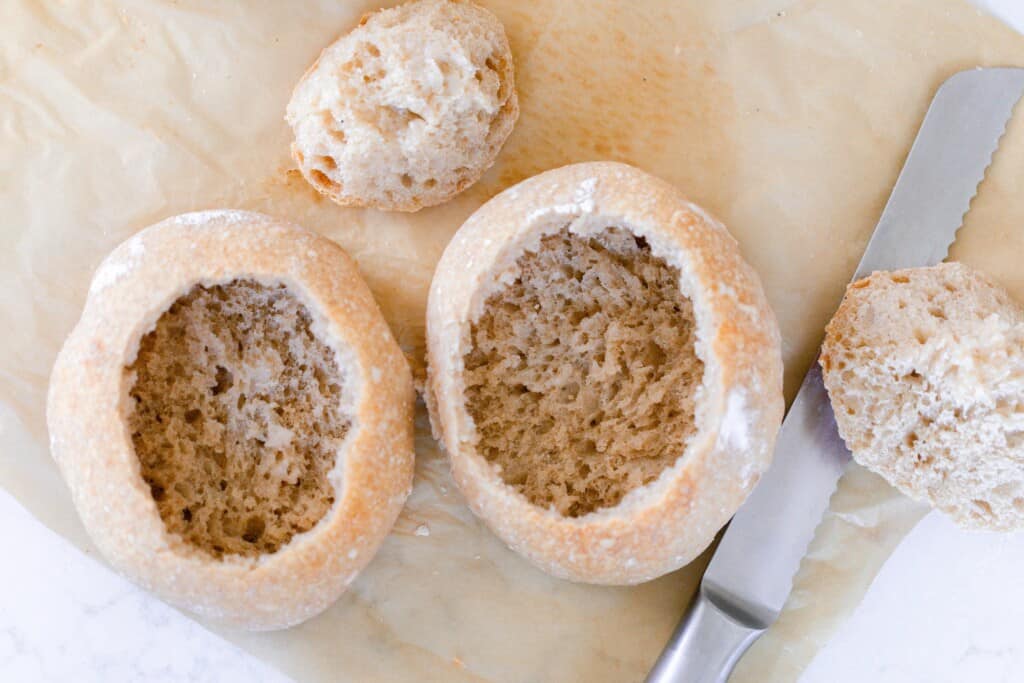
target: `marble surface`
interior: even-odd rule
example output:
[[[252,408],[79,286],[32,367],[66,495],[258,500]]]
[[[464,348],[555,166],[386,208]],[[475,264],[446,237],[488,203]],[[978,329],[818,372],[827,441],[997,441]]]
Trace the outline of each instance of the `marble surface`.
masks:
[[[118,576],[99,561],[85,555],[34,519],[8,494],[0,490],[0,535],[9,550],[0,566],[0,681],[32,683],[42,682],[113,683],[132,681],[161,682],[219,682],[284,683],[289,680]]]
[[[0,491],[0,537],[19,552],[9,554],[0,567],[0,680],[34,682],[219,682],[284,683],[289,680],[124,580],[37,522],[7,494]],[[932,683],[960,681],[1015,682],[1024,668],[1024,642],[1018,634],[1024,620],[1024,534],[989,534],[964,532],[935,512],[924,519],[891,557],[860,606],[801,677],[802,683]]]
[[[930,513],[899,546],[874,581],[864,600],[812,663],[801,680],[808,683],[904,683],[977,682],[992,683],[1020,681],[1024,670],[1024,638],[1020,636],[1024,615],[1024,534],[969,533],[961,530],[940,513]]]
[[[30,516],[8,495],[0,490],[0,535],[10,549],[0,567],[0,680],[34,682],[205,681],[279,683],[289,680],[112,573],[99,561],[81,553]],[[1003,535],[962,532],[940,515],[932,514],[919,524],[884,567],[860,606],[813,662],[801,679],[802,683],[983,681],[990,682],[1019,680],[1024,666],[1024,639],[1018,636],[1024,613],[1024,581],[1018,568],[1024,565],[1024,534]],[[1018,0],[974,0],[1023,32],[1024,4]]]

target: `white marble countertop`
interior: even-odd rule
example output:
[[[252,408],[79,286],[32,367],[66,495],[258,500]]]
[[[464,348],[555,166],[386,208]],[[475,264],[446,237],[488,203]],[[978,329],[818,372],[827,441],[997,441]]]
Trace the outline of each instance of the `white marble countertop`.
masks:
[[[9,549],[0,568],[0,680],[23,682],[217,681],[284,682],[284,677],[124,580],[91,557],[86,556],[31,517],[7,494],[0,490],[0,534]],[[965,533],[936,513],[919,524],[883,568],[860,606],[813,662],[800,681],[807,683],[985,681],[1024,681],[1024,639],[1017,635],[1024,620],[1024,534],[1008,535]],[[1024,32],[1024,3],[1019,0],[974,0]]]

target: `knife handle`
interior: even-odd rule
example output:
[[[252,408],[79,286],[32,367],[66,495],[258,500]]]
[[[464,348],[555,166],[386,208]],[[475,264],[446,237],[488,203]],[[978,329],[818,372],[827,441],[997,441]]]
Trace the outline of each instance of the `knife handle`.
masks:
[[[724,683],[741,656],[765,629],[747,626],[731,618],[708,599],[703,591],[699,591],[666,647],[645,680],[646,683]]]

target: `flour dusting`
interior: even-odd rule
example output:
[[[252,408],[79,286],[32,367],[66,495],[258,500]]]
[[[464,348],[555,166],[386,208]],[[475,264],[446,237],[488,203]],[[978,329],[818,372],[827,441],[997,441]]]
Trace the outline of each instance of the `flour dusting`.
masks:
[[[725,229],[723,224],[710,215],[707,211],[698,205],[691,202],[685,202],[690,211],[698,216],[707,224],[723,230]]]
[[[726,402],[726,409],[719,428],[718,441],[719,445],[732,449],[744,451],[750,447],[750,417],[746,410],[746,397],[742,391],[734,390],[728,396]]]
[[[527,223],[531,223],[538,218],[551,213],[565,215],[580,215],[592,213],[595,209],[594,195],[598,178],[591,177],[581,181],[574,191],[571,203],[558,204],[534,210],[527,215]]]
[[[103,261],[95,273],[89,289],[89,294],[94,295],[115,284],[131,272],[138,266],[146,250],[140,233],[129,239],[124,246],[127,250],[127,255],[116,252]]]
[[[236,225],[263,218],[261,214],[241,210],[225,209],[207,210],[184,213],[176,216],[171,219],[174,223],[184,226],[200,226],[215,220],[228,225]]]

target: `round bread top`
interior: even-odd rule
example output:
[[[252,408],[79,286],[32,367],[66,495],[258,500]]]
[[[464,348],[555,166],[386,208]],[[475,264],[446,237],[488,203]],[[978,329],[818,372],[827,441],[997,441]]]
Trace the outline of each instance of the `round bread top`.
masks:
[[[778,330],[755,273],[741,259],[736,243],[720,224],[664,182],[622,163],[594,162],[554,169],[506,190],[479,209],[457,232],[438,265],[428,301],[428,408],[452,463],[454,476],[472,508],[511,547],[554,576],[595,583],[624,584],[650,580],[696,558],[736,510],[768,464],[783,408]]]
[[[59,355],[50,383],[48,418],[53,452],[90,537],[115,568],[174,604],[212,618],[255,629],[286,627],[313,616],[333,602],[374,554],[401,509],[412,480],[412,386],[408,366],[354,264],[336,244],[308,230],[258,214],[233,210],[182,214],[142,231],[117,248],[97,269],[81,319]]]
[[[492,13],[469,2],[446,0],[418,0],[366,15],[357,27],[326,48],[296,87],[285,116],[295,132],[292,153],[306,179],[322,193],[341,205],[410,211],[441,203],[473,184],[494,161],[518,115],[511,54],[504,29]]]
[[[850,285],[841,305],[828,326],[821,356],[823,373],[840,433],[855,459],[912,498],[925,501],[951,516],[958,524],[967,528],[1012,530],[1024,527],[1024,310],[1001,286],[963,264],[947,263],[932,267],[875,273]]]

